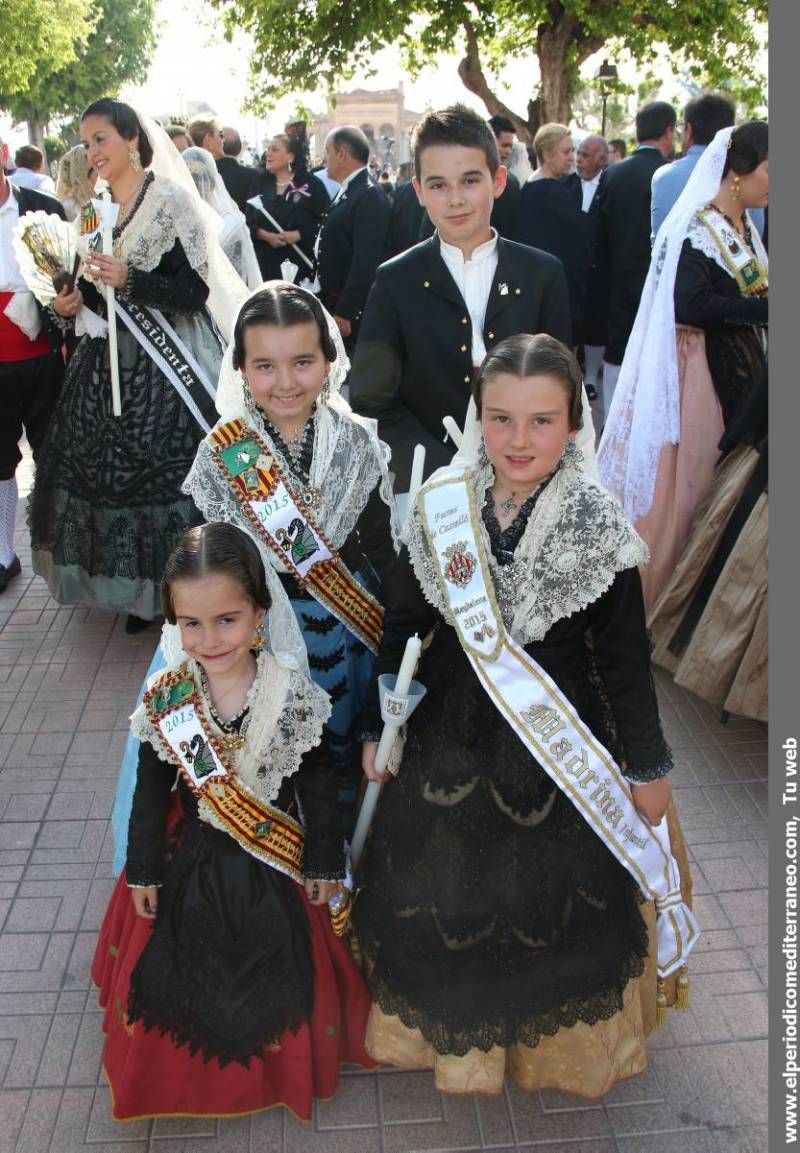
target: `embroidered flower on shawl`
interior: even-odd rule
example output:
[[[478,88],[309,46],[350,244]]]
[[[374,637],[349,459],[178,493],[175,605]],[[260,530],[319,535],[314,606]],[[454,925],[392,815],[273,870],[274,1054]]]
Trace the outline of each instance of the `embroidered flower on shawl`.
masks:
[[[166,253],[173,248],[176,240],[180,240],[190,266],[207,282],[209,258],[205,228],[188,191],[171,181],[156,177],[151,184],[141,204],[121,235],[121,254],[123,260],[141,270],[152,271]]]

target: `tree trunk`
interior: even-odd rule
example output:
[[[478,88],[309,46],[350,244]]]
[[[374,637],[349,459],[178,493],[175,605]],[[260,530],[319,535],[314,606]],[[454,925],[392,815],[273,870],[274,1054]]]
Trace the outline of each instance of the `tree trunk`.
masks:
[[[541,24],[537,31],[537,54],[541,76],[538,95],[527,102],[527,120],[503,104],[492,91],[482,69],[477,33],[473,25],[466,20],[463,25],[466,36],[467,53],[458,66],[459,75],[465,86],[483,100],[490,114],[507,115],[515,125],[518,137],[525,143],[530,143],[539,127],[550,122],[569,124],[572,113],[571,104],[578,76],[578,66],[606,43],[603,35],[587,31],[578,18],[567,14],[559,3],[550,6],[554,13],[550,22]]]
[[[505,115],[514,123],[517,135],[524,143],[530,143],[532,139],[527,121],[503,103],[491,89],[482,68],[478,39],[474,26],[467,20],[463,24],[466,37],[467,53],[458,66],[459,77],[466,88],[482,99],[490,115]]]
[[[533,134],[541,124],[554,122],[568,124],[571,117],[571,101],[574,88],[574,74],[568,65],[567,56],[575,35],[575,21],[564,17],[554,25],[540,25],[537,38],[537,52],[541,75],[539,95],[535,102],[540,124],[531,127]]]
[[[38,120],[28,119],[27,122],[29,139],[29,143],[38,147],[44,152],[44,136],[46,125]]]

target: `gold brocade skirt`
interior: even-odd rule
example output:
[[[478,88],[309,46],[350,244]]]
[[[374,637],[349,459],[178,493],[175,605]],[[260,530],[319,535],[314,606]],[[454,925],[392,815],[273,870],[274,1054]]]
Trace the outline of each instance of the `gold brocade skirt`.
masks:
[[[712,490],[698,510],[686,548],[648,619],[654,642],[653,661],[673,673],[674,681],[709,703],[734,714],[767,722],[768,712],[768,493],[760,494],[727,559],[689,641],[679,657],[669,650],[715,553],[737,503],[760,459],[757,451],[741,444],[719,466]]]
[[[449,1094],[500,1094],[506,1075],[525,1091],[548,1088],[570,1092],[588,1099],[602,1098],[614,1084],[644,1071],[646,1064],[646,1037],[656,1027],[657,994],[655,908],[652,901],[640,907],[651,941],[643,975],[630,981],[625,989],[622,1009],[609,1019],[590,1026],[580,1021],[568,1028],[561,1028],[553,1037],[545,1037],[534,1047],[517,1044],[507,1049],[495,1046],[487,1052],[473,1048],[463,1056],[437,1053],[417,1028],[408,1027],[396,1016],[388,1016],[373,1002],[367,1025],[366,1048],[371,1057],[380,1063],[406,1069],[433,1069],[436,1089]],[[672,851],[680,869],[682,898],[691,906],[692,884],[685,846],[675,806],[671,802],[667,815]],[[667,1005],[675,1005],[677,974],[665,981]]]

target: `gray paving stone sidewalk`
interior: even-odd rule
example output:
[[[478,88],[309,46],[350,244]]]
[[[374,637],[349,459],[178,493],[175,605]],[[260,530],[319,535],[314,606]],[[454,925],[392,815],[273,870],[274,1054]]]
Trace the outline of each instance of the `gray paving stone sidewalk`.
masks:
[[[134,638],[124,635],[121,620],[104,613],[58,606],[31,573],[22,503],[17,534],[24,572],[0,599],[0,1135],[0,1153],[392,1153],[538,1149],[553,1153],[766,1153],[766,1095],[767,751],[765,726],[734,718],[723,727],[712,709],[657,675],[663,720],[678,763],[672,779],[693,861],[697,912],[704,934],[691,965],[691,1010],[670,1015],[669,1025],[652,1039],[650,1070],[595,1104],[550,1091],[526,1096],[510,1087],[500,1099],[441,1098],[427,1073],[347,1073],[335,1100],[317,1107],[312,1125],[302,1125],[279,1109],[250,1118],[113,1123],[100,1067],[102,1043],[100,1016],[88,973],[94,941],[112,887],[110,814],[129,713],[156,641],[155,629]]]

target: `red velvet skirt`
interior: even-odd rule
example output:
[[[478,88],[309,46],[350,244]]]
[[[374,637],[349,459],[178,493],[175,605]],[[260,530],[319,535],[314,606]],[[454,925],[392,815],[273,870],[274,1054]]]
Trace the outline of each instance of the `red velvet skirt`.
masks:
[[[152,932],[152,921],[136,916],[123,873],[114,890],[102,925],[92,967],[92,978],[98,989],[106,1038],[103,1064],[112,1095],[113,1117],[118,1120],[158,1116],[235,1116],[284,1104],[301,1119],[311,1119],[313,1099],[330,1099],[336,1092],[341,1064],[375,1067],[363,1047],[370,997],[346,943],[332,933],[328,908],[312,906],[300,890],[309,922],[309,943],[314,974],[313,1008],[309,1022],[301,1024],[296,1033],[285,1031],[277,1045],[267,1046],[261,1056],[250,1059],[248,1066],[233,1061],[223,1065],[215,1058],[207,1059],[154,1028],[145,1029],[140,1019],[129,1023],[127,1009],[131,974]]]

